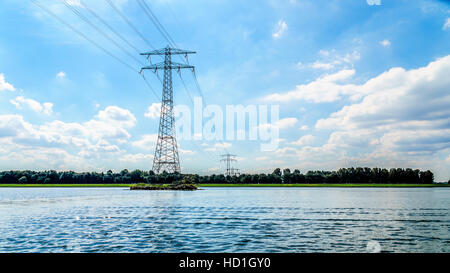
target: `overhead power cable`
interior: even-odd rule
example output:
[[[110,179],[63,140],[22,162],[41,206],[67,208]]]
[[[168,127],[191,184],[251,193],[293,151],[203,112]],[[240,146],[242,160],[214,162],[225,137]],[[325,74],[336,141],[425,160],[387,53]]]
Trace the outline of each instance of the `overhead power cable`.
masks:
[[[142,61],[138,59],[132,54],[127,50],[125,49],[107,34],[102,30],[99,28],[91,21],[80,12],[73,6],[66,1],[68,0],[61,0],[65,6],[81,19],[88,24],[93,28],[105,38],[112,43],[121,50],[127,55],[131,58],[135,60],[137,62],[142,65],[145,65]]]
[[[155,47],[146,39],[144,35],[142,35],[139,31],[127,18],[112,2],[111,0],[106,0],[106,1],[119,15],[129,26],[131,28],[148,44],[151,48],[155,50]]]
[[[131,70],[136,73],[141,73],[136,68],[124,61],[108,50],[87,36],[67,22],[59,16],[35,0],[30,0],[31,2],[61,23],[83,38],[102,51],[106,54],[113,58],[120,63]],[[160,99],[159,97],[153,89],[148,81],[143,77],[147,85],[152,92],[159,101]]]
[[[157,94],[153,88],[151,86],[147,79],[146,79],[144,74],[141,74],[145,82],[148,87],[158,100],[159,101],[161,101],[161,99]]]
[[[192,104],[193,106],[194,104],[194,102],[192,97],[185,83],[183,77],[182,79],[181,71],[177,71],[179,72],[177,73],[188,96]]]
[[[124,42],[129,46],[135,50],[137,54],[138,54],[142,53],[131,43],[119,33],[112,27],[103,19],[92,9],[85,4],[84,1],[80,0],[80,4],[95,17],[101,22],[112,32]]]
[[[80,31],[76,29],[53,12],[39,3],[35,0],[29,0],[34,4],[53,17],[61,23],[73,31],[86,40],[92,44],[111,57],[115,59],[119,62],[133,71],[139,73],[139,71],[135,68],[112,53],[84,34]]]
[[[171,46],[175,48],[177,47],[176,44],[171,37],[164,27],[153,12],[148,3],[144,0],[137,0],[138,3],[144,11],[149,19],[155,26],[161,34],[166,40],[169,44]]]

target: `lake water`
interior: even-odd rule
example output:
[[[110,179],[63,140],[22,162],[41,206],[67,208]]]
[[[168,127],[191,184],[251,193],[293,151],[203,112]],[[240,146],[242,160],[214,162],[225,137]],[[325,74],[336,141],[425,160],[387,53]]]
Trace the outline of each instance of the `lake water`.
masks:
[[[369,250],[392,252],[450,252],[450,188],[206,188],[200,191],[190,192],[160,191],[132,191],[122,188],[0,188],[0,252],[365,252]]]

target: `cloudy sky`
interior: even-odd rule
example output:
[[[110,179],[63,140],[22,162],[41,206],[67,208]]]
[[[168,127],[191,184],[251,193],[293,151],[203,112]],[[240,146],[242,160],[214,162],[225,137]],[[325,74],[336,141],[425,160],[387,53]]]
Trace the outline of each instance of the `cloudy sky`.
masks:
[[[249,1],[227,0],[149,0],[154,13],[180,47],[197,51],[189,62],[197,67],[197,76],[207,104],[227,105],[280,104],[280,146],[275,152],[261,152],[259,141],[179,141],[182,168],[184,172],[208,173],[224,171],[218,156],[226,151],[239,155],[235,166],[246,172],[269,172],[275,167],[297,168],[302,171],[356,166],[381,167],[408,167],[433,170],[438,181],[449,180],[450,174],[450,1],[364,0],[261,0]],[[158,126],[157,99],[136,71],[147,61],[136,53],[166,46],[167,42],[151,22],[137,1],[115,0],[114,4],[138,31],[134,31],[105,1],[81,1],[125,39],[117,36],[76,0],[66,1],[92,22],[95,27],[84,22],[59,0],[42,0],[36,1],[64,20],[66,26],[29,1],[3,0],[0,7],[0,169],[46,169],[92,171],[151,168]],[[179,77],[174,73],[175,103],[192,107],[190,96],[199,96],[192,74],[186,70],[181,74],[189,92],[185,90]],[[150,73],[146,76],[155,92],[161,93],[161,83]],[[115,59],[72,30],[74,29],[122,61]],[[94,27],[114,38],[114,42],[101,35]]]

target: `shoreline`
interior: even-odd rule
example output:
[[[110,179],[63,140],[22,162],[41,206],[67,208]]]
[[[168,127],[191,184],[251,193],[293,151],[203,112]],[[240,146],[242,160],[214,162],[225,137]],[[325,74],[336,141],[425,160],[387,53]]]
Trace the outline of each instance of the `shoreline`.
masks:
[[[450,184],[446,184],[442,183],[443,184],[198,184],[198,187],[205,187],[203,188],[212,187],[271,187],[275,188],[284,187],[327,187],[360,188],[430,188],[450,187]],[[119,188],[129,188],[134,184],[0,184],[0,188]]]

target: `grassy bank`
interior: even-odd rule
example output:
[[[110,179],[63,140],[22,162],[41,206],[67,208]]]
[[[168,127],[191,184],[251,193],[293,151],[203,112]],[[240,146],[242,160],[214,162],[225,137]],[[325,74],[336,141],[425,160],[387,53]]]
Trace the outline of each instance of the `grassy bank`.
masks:
[[[27,187],[34,188],[41,188],[62,187],[70,187],[74,188],[79,187],[85,187],[83,188],[90,187],[92,188],[97,187],[125,187],[129,188],[132,184],[0,184],[0,188],[3,187],[22,187],[29,188]]]
[[[199,184],[198,187],[397,187],[401,188],[410,187],[450,187],[450,184]],[[37,188],[58,187],[92,187],[90,188],[99,187],[124,187],[129,188],[132,184],[0,184],[0,187],[33,187]]]

